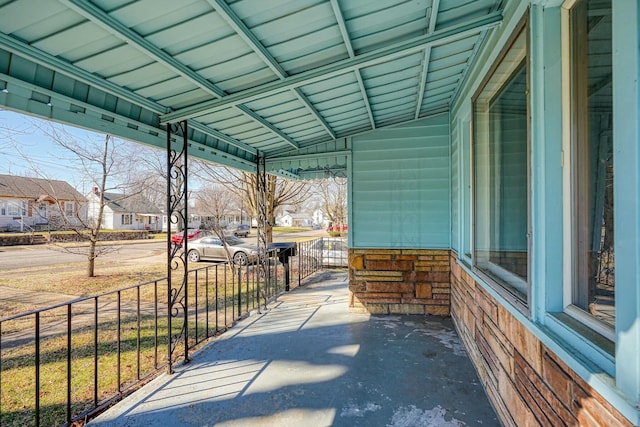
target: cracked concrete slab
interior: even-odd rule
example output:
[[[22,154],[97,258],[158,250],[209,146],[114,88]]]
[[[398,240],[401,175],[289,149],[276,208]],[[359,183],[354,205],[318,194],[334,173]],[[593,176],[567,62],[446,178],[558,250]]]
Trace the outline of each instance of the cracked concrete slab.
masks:
[[[392,427],[500,425],[450,320],[434,316],[373,316],[350,313],[347,308],[348,295],[346,272],[334,271],[282,297],[267,311],[244,320],[197,353],[190,363],[179,367],[173,375],[163,375],[92,421],[90,425],[103,427],[132,426],[297,426],[388,426]]]

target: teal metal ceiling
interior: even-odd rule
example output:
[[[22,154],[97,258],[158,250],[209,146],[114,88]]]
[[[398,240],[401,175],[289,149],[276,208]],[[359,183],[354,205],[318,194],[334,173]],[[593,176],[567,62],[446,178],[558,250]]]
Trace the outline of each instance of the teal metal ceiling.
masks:
[[[191,155],[252,171],[259,151],[267,157],[270,170],[297,175],[344,167],[349,150],[348,137],[378,128],[399,124],[448,110],[487,31],[501,22],[501,0],[51,0],[0,0],[0,106],[162,147],[166,144],[165,124],[188,119]]]

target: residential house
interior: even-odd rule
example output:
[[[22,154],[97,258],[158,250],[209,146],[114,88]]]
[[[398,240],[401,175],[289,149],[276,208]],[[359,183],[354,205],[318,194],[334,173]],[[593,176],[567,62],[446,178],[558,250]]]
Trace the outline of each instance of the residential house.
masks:
[[[309,214],[301,213],[288,213],[286,212],[276,220],[277,224],[282,226],[303,227],[309,227],[313,225],[313,218]]]
[[[81,194],[65,181],[0,174],[0,230],[15,231],[25,231],[33,229],[61,229],[82,224],[82,207],[86,200]]]
[[[161,231],[162,227],[161,219],[163,214],[161,210],[140,194],[133,194],[129,195],[120,193],[104,192],[104,198],[105,204],[103,214],[102,228],[116,230],[138,230]],[[98,189],[94,188],[93,192],[87,196],[88,202],[88,220],[95,220],[98,215],[100,204],[100,193]]]
[[[325,228],[329,226],[329,220],[327,217],[326,213],[321,209],[315,209],[313,212],[312,216],[313,220],[313,224],[316,225],[316,224],[322,226],[322,228]]]

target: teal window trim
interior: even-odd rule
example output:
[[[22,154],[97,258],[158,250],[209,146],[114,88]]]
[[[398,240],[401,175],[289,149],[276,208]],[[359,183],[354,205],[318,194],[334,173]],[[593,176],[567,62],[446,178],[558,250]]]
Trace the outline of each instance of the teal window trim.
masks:
[[[460,222],[461,252],[460,257],[470,264],[472,263],[472,200],[471,196],[472,174],[470,149],[471,145],[471,120],[469,111],[460,121],[459,124],[460,145],[459,149],[460,157],[460,172],[459,183],[461,186],[459,193],[461,204],[461,211],[459,214]]]
[[[640,189],[640,149],[638,145],[640,138],[640,90],[638,84],[640,73],[640,55],[639,51],[640,29],[640,4],[636,1],[612,1],[613,41],[613,73],[614,131],[614,150],[615,154],[614,177],[616,181],[614,192],[616,207],[614,214],[615,227],[616,276],[616,294],[623,297],[616,300],[616,383],[619,389],[636,403],[640,413],[640,205],[639,201]]]
[[[472,192],[473,204],[471,216],[473,223],[472,249],[474,271],[523,313],[529,313],[531,250],[530,246],[531,226],[531,145],[529,81],[530,77],[529,64],[530,51],[529,28],[529,16],[526,12],[519,21],[499,55],[472,98],[471,164],[473,188]],[[516,160],[524,163],[524,171],[513,164]]]
[[[613,39],[614,109],[618,114],[614,116],[615,177],[625,177],[615,181],[615,210],[616,293],[625,297],[616,299],[616,324],[615,341],[608,340],[589,327],[564,313],[567,287],[571,285],[561,271],[568,260],[562,250],[563,241],[562,211],[567,207],[562,202],[567,196],[560,188],[562,165],[567,160],[560,145],[563,124],[558,122],[562,114],[561,71],[558,67],[562,53],[559,45],[561,22],[561,7],[547,8],[532,5],[531,26],[536,37],[532,37],[532,155],[536,166],[533,178],[533,207],[532,318],[540,328],[539,339],[552,350],[559,353],[565,362],[635,425],[640,424],[640,303],[640,208],[637,196],[640,192],[640,151],[637,143],[640,139],[640,113],[638,79],[640,75],[638,44],[640,37],[640,9],[637,2],[613,2]]]

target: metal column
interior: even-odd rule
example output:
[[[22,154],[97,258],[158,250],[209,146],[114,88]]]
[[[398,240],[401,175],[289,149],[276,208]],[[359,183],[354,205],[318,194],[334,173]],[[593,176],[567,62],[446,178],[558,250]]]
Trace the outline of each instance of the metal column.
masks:
[[[264,155],[258,151],[256,162],[256,201],[258,218],[257,231],[257,240],[258,250],[260,254],[264,254],[261,259],[262,266],[262,271],[264,274],[264,285],[267,289],[270,284],[270,269],[267,263],[269,258],[267,255],[267,234],[266,230],[267,226],[267,199],[266,164]],[[265,299],[265,309],[267,303]]]
[[[167,251],[168,255],[167,270],[167,284],[168,288],[167,303],[168,353],[168,373],[173,373],[174,352],[180,342],[184,343],[184,361],[189,362],[188,349],[188,286],[187,231],[188,227],[187,172],[187,120],[175,124],[167,124]],[[172,230],[182,227],[183,238],[181,246],[171,242]]]

